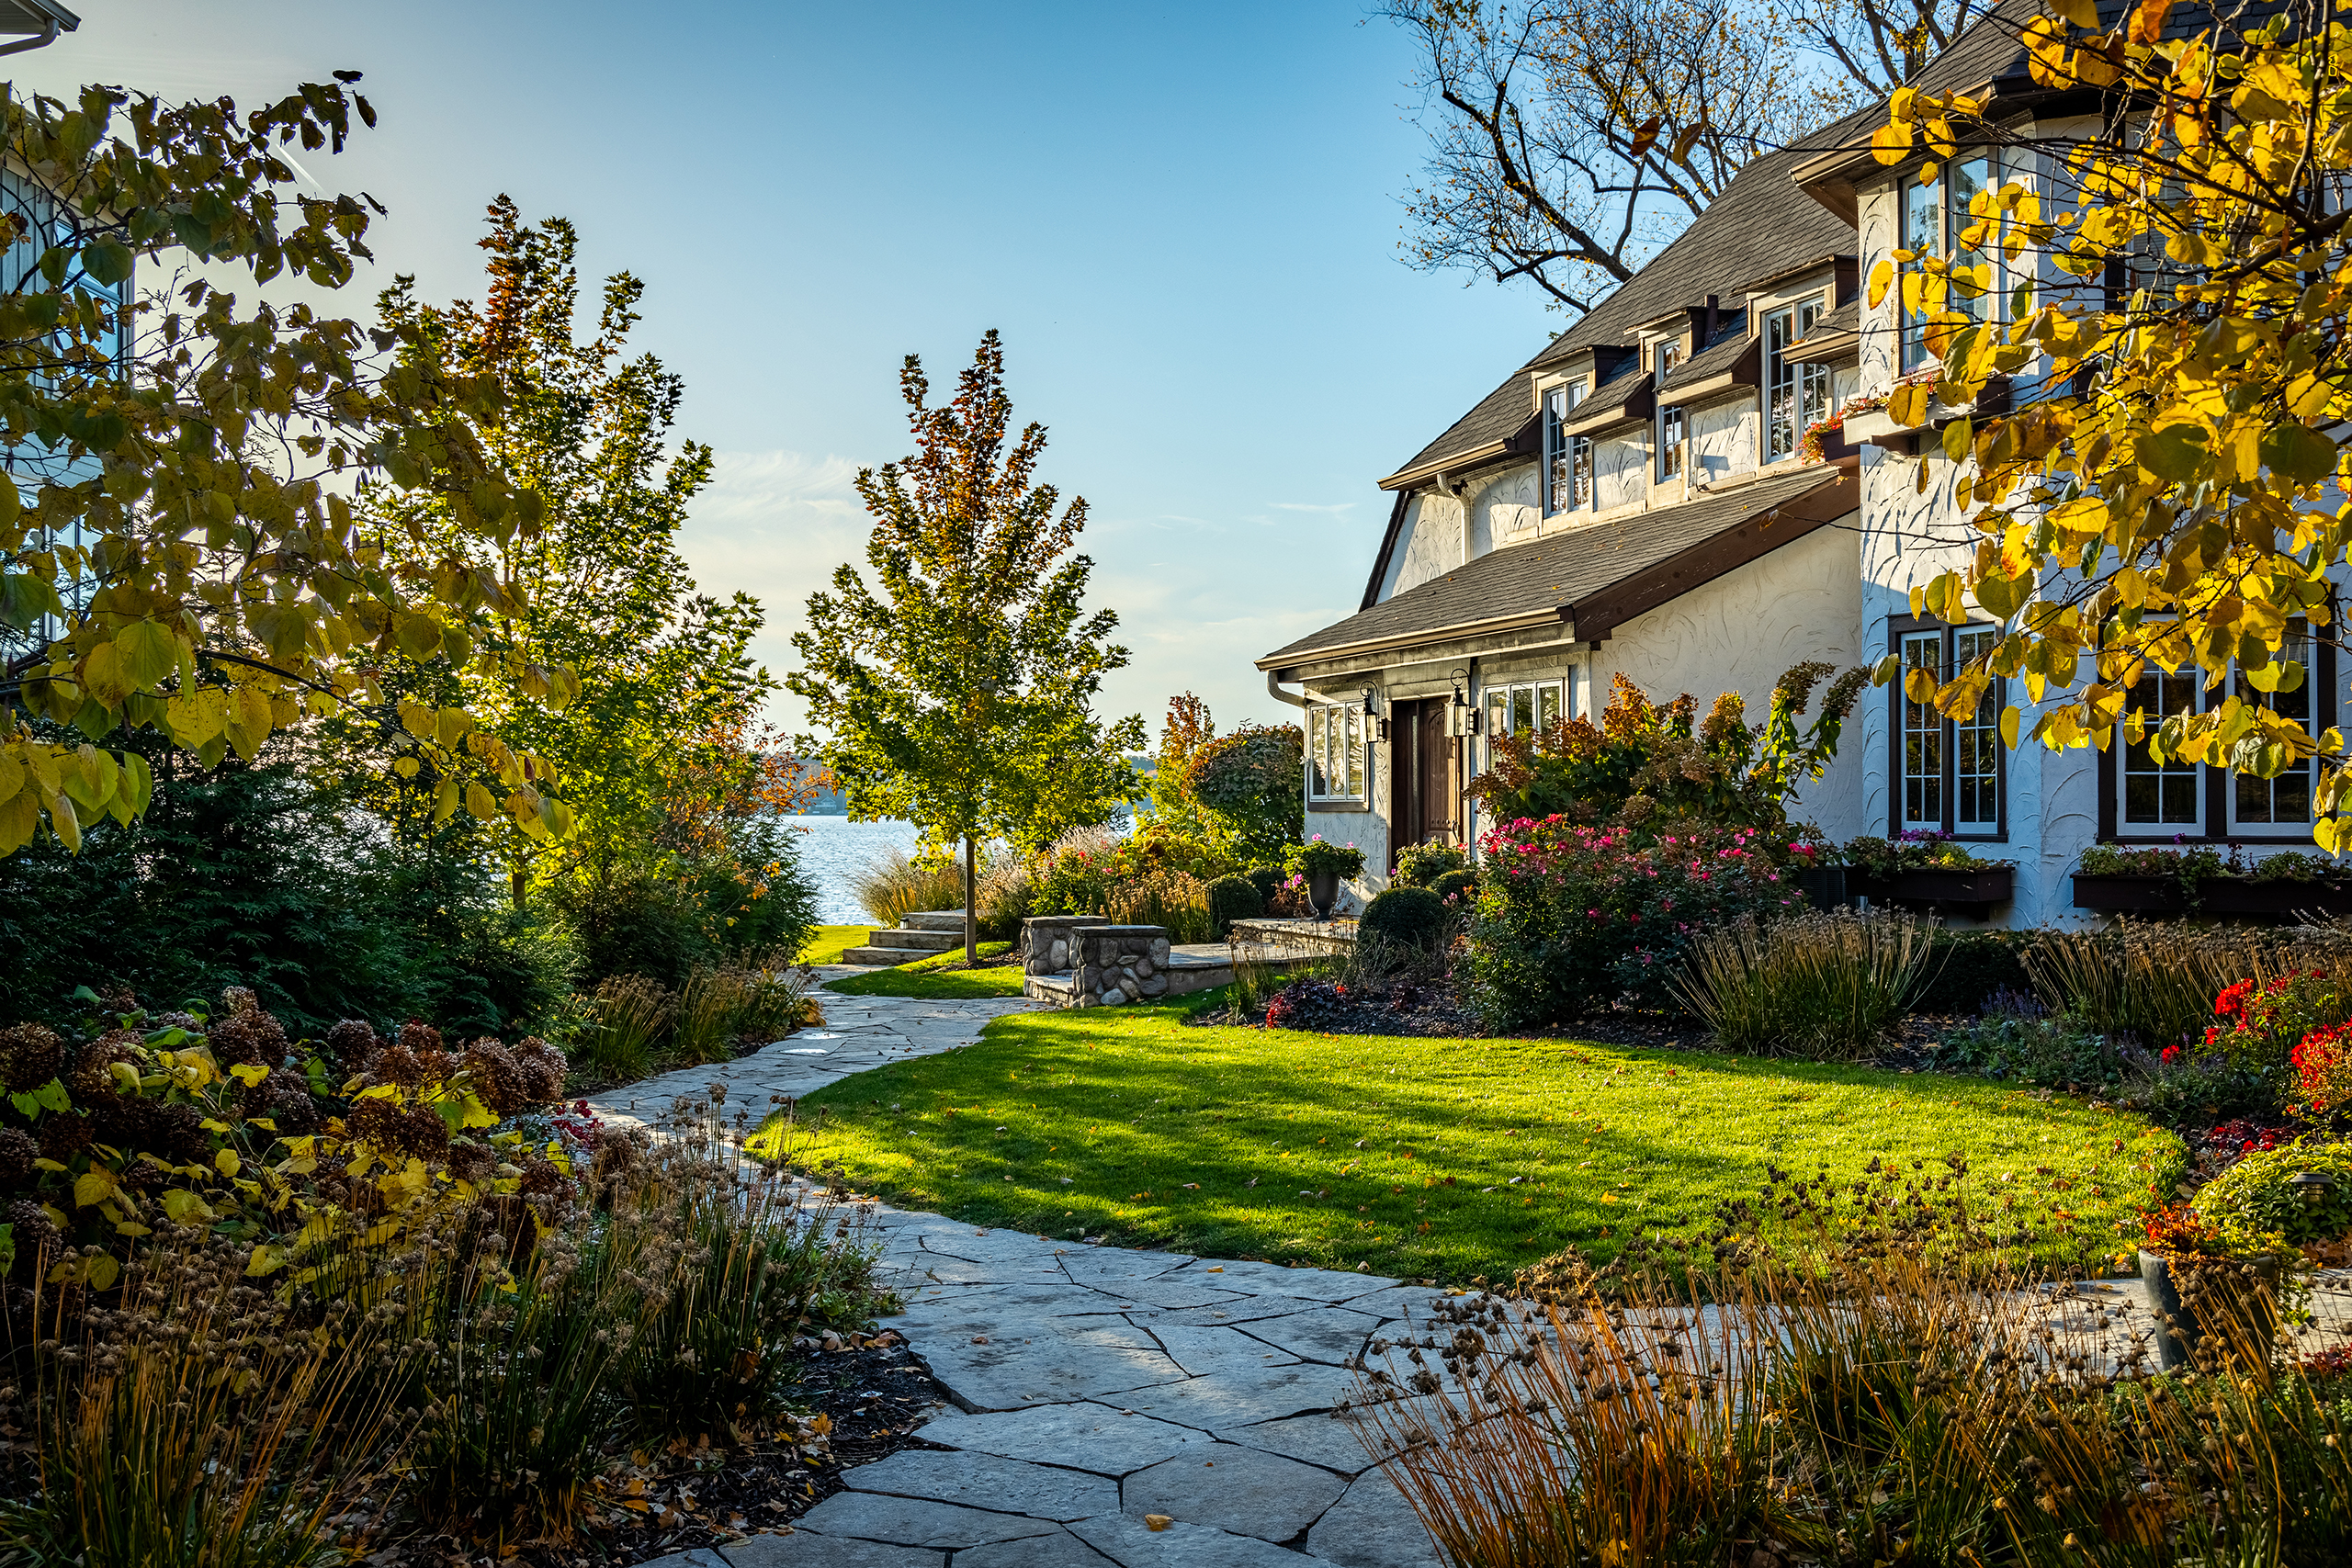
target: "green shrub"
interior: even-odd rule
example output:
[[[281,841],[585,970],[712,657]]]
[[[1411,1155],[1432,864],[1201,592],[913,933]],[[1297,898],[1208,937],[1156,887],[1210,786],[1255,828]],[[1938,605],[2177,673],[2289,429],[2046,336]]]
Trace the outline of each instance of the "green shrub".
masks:
[[[1400,886],[1430,887],[1440,876],[1464,869],[1468,862],[1464,852],[1456,846],[1432,843],[1410,846],[1399,852],[1396,860],[1396,882]]]
[[[1429,887],[1401,886],[1385,890],[1371,900],[1359,920],[1360,932],[1396,945],[1425,950],[1434,946],[1441,941],[1452,922],[1452,915],[1442,899]]]
[[[577,933],[585,983],[594,984],[615,976],[639,975],[674,989],[696,968],[716,961],[720,953],[705,908],[694,889],[650,865],[632,863],[560,879],[548,889],[548,899]]]
[[[1555,818],[1496,829],[1486,841],[1487,863],[1478,879],[1465,970],[1469,1003],[1494,1027],[1519,1029],[1567,1021],[1625,997],[1653,1007],[1675,1001],[1672,980],[1695,933],[1748,916],[1767,917],[1795,909],[1804,897],[1787,872],[1790,846],[1804,829],[1683,828],[1654,837],[1627,829],[1594,829]]]
[[[1465,867],[1444,873],[1430,884],[1430,891],[1451,905],[1459,897],[1465,906],[1476,892],[1478,876],[1474,869]]]
[[[1266,900],[1253,882],[1246,876],[1229,874],[1207,885],[1207,895],[1212,931],[1211,941],[1228,938],[1232,923],[1237,920],[1260,919],[1264,915]]]
[[[1973,1015],[1997,992],[2030,994],[2033,988],[2021,955],[2039,933],[2001,930],[1939,931],[1934,934],[1928,979],[1912,1005],[1922,1013]]]
[[[1291,874],[1280,865],[1260,865],[1251,867],[1241,874],[1258,892],[1264,907],[1271,908],[1277,892]]]
[[[1304,737],[1298,726],[1263,727],[1245,723],[1229,735],[1204,740],[1187,761],[1186,786],[1208,816],[1215,837],[1229,853],[1245,856],[1273,852],[1303,833],[1304,813],[1299,780],[1304,761]]]
[[[2128,1077],[2124,1062],[2103,1037],[2064,1017],[2043,1019],[1995,1014],[1947,1033],[1934,1058],[1937,1068],[2053,1088],[2070,1085],[2100,1088],[2122,1084]]]
[[[2352,1144],[2301,1141],[2274,1149],[2247,1154],[2199,1191],[2193,1202],[2200,1217],[2216,1224],[2237,1223],[2257,1232],[2280,1232],[2294,1245],[2337,1240],[2352,1233]],[[2335,1178],[2315,1202],[2288,1180],[2302,1170],[2322,1173]]]
[[[1694,939],[1686,965],[1676,977],[1677,988],[1692,1011],[1706,1021],[1722,1045],[1742,1053],[1791,1055],[1816,1061],[1868,1058],[1905,1013],[1924,976],[1930,944],[1928,923],[1898,913],[1803,912],[1765,925],[1750,916],[1715,926]]]
[[[2277,1109],[2279,1088],[2260,1075],[2233,1065],[2222,1053],[2203,1051],[2188,1044],[2167,1047],[2126,1097],[2162,1124],[2177,1129],[2194,1129],[2233,1116],[2267,1113]]]

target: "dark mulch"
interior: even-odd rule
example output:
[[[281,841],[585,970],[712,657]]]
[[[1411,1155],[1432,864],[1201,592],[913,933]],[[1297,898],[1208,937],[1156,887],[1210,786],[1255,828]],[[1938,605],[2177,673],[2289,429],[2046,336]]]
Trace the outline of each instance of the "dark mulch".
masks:
[[[1450,988],[1442,983],[1407,979],[1384,982],[1338,981],[1301,978],[1281,987],[1263,1012],[1247,1017],[1231,1009],[1204,1010],[1187,1019],[1188,1023],[1261,1026],[1330,1033],[1453,1037],[1470,1037],[1490,1032],[1459,1005]]]
[[[820,1453],[786,1441],[737,1449],[681,1447],[673,1452],[641,1452],[626,1475],[609,1480],[593,1522],[571,1546],[534,1543],[504,1558],[430,1538],[411,1538],[369,1561],[436,1568],[616,1568],[779,1529],[842,1489],[841,1472],[907,1448],[936,1448],[913,1436],[920,1422],[950,1401],[946,1392],[895,1334],[885,1332],[858,1348],[810,1354],[795,1369],[786,1397],[802,1416],[821,1416],[830,1428]]]

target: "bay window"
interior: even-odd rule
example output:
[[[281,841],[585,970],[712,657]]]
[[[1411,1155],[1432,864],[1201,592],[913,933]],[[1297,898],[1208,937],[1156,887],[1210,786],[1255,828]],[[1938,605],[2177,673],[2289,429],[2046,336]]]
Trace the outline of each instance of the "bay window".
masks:
[[[1307,793],[1310,800],[1363,802],[1369,799],[1368,762],[1364,715],[1360,705],[1311,704],[1306,711]]]
[[[2005,833],[2006,769],[1998,719],[2005,703],[2005,682],[1996,675],[1971,711],[1956,719],[1944,715],[1930,702],[1915,702],[1898,682],[1893,694],[1896,714],[1894,735],[1898,777],[1892,828],[1896,831],[1935,831],[1966,839],[1996,839]],[[1897,647],[1905,676],[1913,670],[1926,670],[1939,684],[1992,650],[2000,638],[1998,629],[1987,626],[1925,627],[1897,633]]]

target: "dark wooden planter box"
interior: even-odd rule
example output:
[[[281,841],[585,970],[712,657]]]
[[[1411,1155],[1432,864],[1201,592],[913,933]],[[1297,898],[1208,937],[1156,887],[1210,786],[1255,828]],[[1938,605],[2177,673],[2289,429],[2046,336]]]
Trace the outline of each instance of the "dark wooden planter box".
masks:
[[[2352,885],[2285,879],[2264,880],[2231,875],[2199,878],[2192,902],[2177,877],[2075,874],[2073,879],[2076,907],[2120,914],[2168,915],[2193,914],[2233,919],[2284,921],[2304,915],[2352,915]]]
[[[1995,905],[2009,901],[2013,897],[2014,868],[2006,865],[1967,869],[1934,869],[1905,872],[1884,877],[1871,876],[1857,869],[1847,870],[1846,893],[1870,898],[1874,905],[1963,910],[1982,917]]]
[[[2086,874],[2077,873],[2072,876],[2075,907],[2113,913],[2177,914],[2186,912],[2187,905],[2180,879],[2175,877]]]

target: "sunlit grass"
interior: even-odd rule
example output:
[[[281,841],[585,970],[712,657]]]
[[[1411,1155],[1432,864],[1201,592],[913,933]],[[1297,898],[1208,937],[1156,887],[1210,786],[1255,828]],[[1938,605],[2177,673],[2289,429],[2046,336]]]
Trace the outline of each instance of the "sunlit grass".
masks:
[[[965,956],[961,946],[913,963],[832,982],[830,988],[845,994],[894,996],[922,998],[959,998],[1017,996],[1023,994],[1023,971],[1018,962],[973,971],[960,970]],[[983,962],[1007,954],[1011,945],[1003,942],[982,942],[977,946]]]
[[[840,963],[845,948],[865,944],[874,928],[868,925],[820,925],[813,928],[799,955],[798,962],[813,964]]]
[[[1173,1007],[1013,1015],[990,1024],[977,1045],[851,1077],[799,1102],[810,1159],[838,1158],[854,1185],[905,1206],[1056,1237],[1106,1236],[1116,1243],[1454,1280],[1502,1277],[1571,1243],[1606,1257],[1636,1232],[1696,1235],[1720,1201],[1754,1195],[1770,1165],[1858,1177],[1872,1158],[1932,1161],[1955,1151],[1971,1162],[1970,1187],[1996,1210],[2076,1220],[2083,1241],[2064,1262],[2086,1267],[2123,1245],[2123,1229],[2153,1190],[2168,1190],[2185,1156],[2177,1139],[2130,1113],[1982,1080],[1706,1055],[1620,1049],[1557,1040],[1423,1040],[1188,1027]]]

